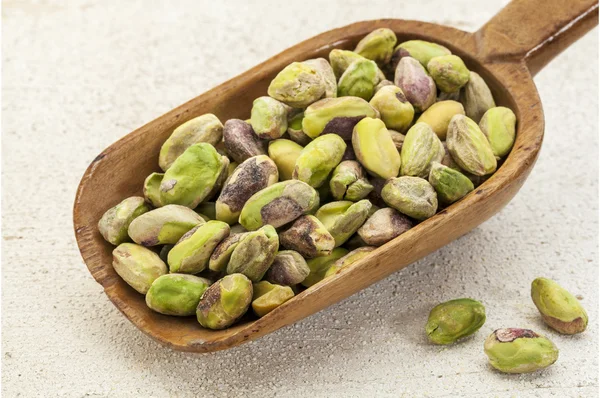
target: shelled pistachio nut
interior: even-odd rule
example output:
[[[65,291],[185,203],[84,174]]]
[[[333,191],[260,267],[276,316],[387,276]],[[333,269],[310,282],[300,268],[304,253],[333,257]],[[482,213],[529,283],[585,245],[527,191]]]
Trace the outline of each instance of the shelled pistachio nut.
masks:
[[[253,289],[252,282],[245,276],[241,274],[228,275],[212,284],[203,294],[199,302],[196,310],[197,320],[203,327],[216,330],[227,328],[233,324],[246,313],[251,303],[253,294]]]
[[[253,311],[257,316],[262,317],[293,297],[294,297],[294,293],[291,287],[271,283],[267,281],[261,281],[253,285],[254,292],[252,304]]]
[[[460,57],[453,55],[444,55],[432,58],[428,63],[426,67],[431,76],[434,80],[438,89],[444,92],[455,92],[460,90],[469,80],[469,71]]]
[[[313,68],[319,74],[322,79],[324,83],[325,87],[324,98],[335,98],[337,95],[337,79],[331,66],[327,60],[323,58],[317,58],[308,60],[301,62]]]
[[[390,61],[397,40],[394,32],[388,28],[380,28],[373,31],[361,39],[354,50],[358,54],[366,58],[374,61],[381,65],[386,64]]]
[[[210,285],[212,283],[207,279],[193,275],[179,274],[167,274],[159,277],[153,282],[146,295],[145,301],[149,308],[161,314],[177,316],[187,316],[194,315],[198,304],[202,295]]]
[[[388,128],[388,132],[389,132],[395,147],[400,154],[401,150],[405,139],[405,134],[400,133],[394,130],[389,130]]]
[[[430,60],[435,57],[451,54],[450,50],[445,47],[438,44],[421,40],[411,40],[398,44],[395,48],[392,57],[392,66],[395,68],[400,59],[408,56],[416,59],[421,63],[423,67],[426,67]]]
[[[287,123],[290,107],[279,101],[271,97],[263,96],[254,100],[252,105],[250,123],[255,133],[260,139],[271,140],[279,138],[286,132],[288,127]]]
[[[134,219],[150,210],[148,206],[145,202],[144,198],[135,196],[124,199],[124,200],[104,213],[98,223],[98,229],[105,240],[114,245],[118,245],[129,240],[128,230],[129,226]]]
[[[251,157],[266,154],[265,146],[263,142],[260,140],[250,124],[238,119],[230,119],[225,122],[223,130],[223,139],[225,150],[229,156],[234,159],[236,163],[241,163]]]
[[[495,172],[497,167],[497,161],[489,142],[478,126],[473,120],[466,116],[460,115],[455,115],[450,121],[446,143],[454,161],[464,170],[472,174],[479,176],[483,176]]]
[[[408,101],[413,105],[415,112],[423,112],[431,106],[436,101],[436,86],[434,81],[423,66],[416,59],[409,57],[404,57],[399,62],[395,70],[394,81],[395,85],[401,88]]]
[[[434,189],[427,180],[418,177],[404,176],[387,180],[381,192],[381,196],[387,205],[410,217],[420,221],[424,220],[435,215],[438,205],[437,195]]]
[[[496,157],[504,157],[509,153],[515,143],[516,117],[511,109],[504,107],[494,107],[485,112],[479,123],[480,129],[487,138],[489,142],[493,152]]]
[[[303,149],[303,147],[293,141],[285,139],[277,139],[269,143],[268,152],[269,156],[276,164],[280,180],[283,181],[292,179],[295,165],[298,158]]]
[[[272,264],[265,275],[265,279],[272,283],[287,286],[292,286],[300,283],[307,277],[310,272],[305,260],[300,253],[292,250],[284,250],[278,252]]]
[[[333,263],[347,254],[349,250],[339,247],[334,249],[329,255],[325,256],[318,257],[311,259],[307,260],[307,264],[310,270],[309,275],[300,283],[306,287],[310,287],[324,279],[325,275],[330,267]]]
[[[302,129],[305,134],[311,138],[315,138],[322,134],[333,133],[339,135],[346,141],[351,139],[353,128],[359,121],[365,117],[369,117],[374,118],[380,115],[368,102],[361,98],[355,97],[341,97],[339,98],[328,98],[320,100],[312,104],[305,110],[302,122]]]
[[[297,158],[293,174],[293,178],[297,180],[302,181],[315,188],[317,188],[323,184],[333,169],[340,163],[346,148],[346,144],[342,138],[335,134],[326,134],[316,138],[305,147]]]
[[[235,233],[230,229],[230,235],[222,240],[213,251],[209,260],[209,270],[217,272],[225,272],[226,269],[231,257],[231,255],[241,240],[246,236],[247,232]]]
[[[383,208],[374,212],[358,230],[358,234],[364,243],[370,246],[380,246],[384,244],[412,228],[413,222],[406,216],[391,208]]]
[[[162,180],[164,176],[164,173],[160,173],[154,172],[147,177],[144,182],[143,191],[144,197],[146,201],[155,207],[160,207],[163,205],[160,201],[160,187]]]
[[[376,85],[374,90],[376,94],[381,88],[388,86],[394,86],[394,84],[392,81],[385,79],[383,80],[382,80]]]
[[[230,167],[230,161],[228,157],[222,154],[221,159],[221,166],[219,175],[213,187],[209,193],[204,200],[207,201],[216,200],[216,195],[217,197],[225,183],[229,177]]]
[[[443,145],[438,137],[428,125],[424,123],[417,123],[409,129],[404,140],[401,152],[401,166],[400,175],[407,176],[414,176],[423,178],[427,178],[431,169],[432,163],[441,161],[445,155],[445,151]]]
[[[226,270],[228,274],[239,273],[243,274],[254,282],[260,281],[270,266],[273,262],[279,247],[279,239],[276,230],[270,225],[266,225],[256,231],[250,232],[244,235],[233,250]]]
[[[288,128],[287,132],[289,136],[290,140],[298,144],[303,147],[309,143],[313,139],[304,133],[302,125],[304,117],[304,111],[297,113],[290,117],[288,117]],[[336,91],[336,96],[338,92]],[[337,90],[337,85],[336,86],[336,90]]]
[[[375,62],[366,59],[362,60],[358,60],[349,65],[340,78],[338,84],[338,97],[349,96],[359,97],[367,101],[371,99],[374,93],[374,87],[379,83],[378,73],[378,68]]]
[[[577,299],[570,293],[559,285],[555,281],[545,278],[536,278],[531,285],[531,296],[534,303],[538,309],[547,325],[560,333],[569,335],[583,332],[586,328],[588,323],[588,316],[585,310]]]
[[[335,261],[328,269],[325,273],[324,278],[327,278],[336,274],[343,268],[354,263],[370,254],[376,247],[367,246],[358,248],[350,252],[344,256]]]
[[[482,327],[486,320],[485,307],[478,301],[468,298],[461,298],[448,301],[437,305],[431,311],[425,329],[429,339],[432,343],[443,345],[453,343],[460,339],[475,333]]]
[[[474,189],[474,186],[470,179],[460,172],[436,162],[432,166],[429,177],[429,181],[437,193],[439,201],[444,204],[451,204],[462,198]]]
[[[395,147],[390,134],[386,128],[384,122],[379,119],[367,118],[363,118],[354,128],[352,139],[353,148],[357,158],[370,174],[383,178],[387,178],[396,177],[399,172],[401,162],[400,155]]]
[[[174,244],[187,232],[196,226],[205,223],[202,217],[192,210],[186,207],[178,205],[168,205],[149,211],[134,219],[129,226],[128,233],[133,241],[144,246],[153,246],[163,244]]]
[[[496,106],[491,92],[485,81],[475,72],[471,71],[468,82],[460,92],[460,101],[464,107],[466,115],[477,123],[478,123],[486,111]]]
[[[373,188],[366,177],[366,173],[360,163],[352,160],[347,160],[341,162],[333,171],[329,184],[330,190],[334,199],[339,200],[343,200],[358,201],[367,197]]]
[[[350,65],[354,62],[358,60],[365,60],[366,58],[353,51],[338,49],[333,49],[329,54],[329,62],[333,70],[335,76],[338,80]]]
[[[336,247],[341,245],[349,239],[363,224],[369,216],[369,212],[372,206],[368,200],[365,199],[355,203],[350,201],[339,201],[328,203],[320,207],[316,214],[317,217],[334,238]]]
[[[421,122],[429,125],[436,134],[440,140],[445,140],[449,124],[453,116],[458,114],[465,115],[465,112],[462,104],[456,101],[447,100],[447,101],[436,102],[423,113],[421,115],[417,121],[417,124]]]
[[[122,243],[112,251],[113,259],[112,265],[118,275],[129,285],[141,294],[146,294],[155,279],[168,272],[166,265],[155,252],[142,246],[132,243]]]
[[[411,103],[409,102],[400,88],[394,85],[387,85],[378,90],[370,101],[370,103],[380,114],[383,121],[388,129],[396,130],[402,133],[406,132],[413,121],[414,113],[414,109]]]
[[[319,219],[312,215],[307,215],[298,218],[291,227],[279,235],[281,245],[286,248],[297,252],[306,258],[311,258],[329,255],[335,246],[335,241],[333,237]]]
[[[325,92],[325,83],[320,73],[313,67],[308,64],[299,62],[293,62],[280,71],[277,75],[271,82],[268,88],[268,94],[273,98],[289,106],[296,108],[304,108],[322,97]]]

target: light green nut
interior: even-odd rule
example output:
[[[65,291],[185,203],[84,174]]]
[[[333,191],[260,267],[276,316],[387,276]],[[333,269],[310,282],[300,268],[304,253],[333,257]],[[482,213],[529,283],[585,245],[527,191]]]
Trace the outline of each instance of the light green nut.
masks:
[[[163,205],[170,204],[175,204],[185,206],[190,208],[194,208],[206,198],[208,198],[215,186],[219,181],[226,166],[223,158],[211,144],[201,143],[192,145],[181,155],[176,160],[166,172],[160,184],[160,201]]]
[[[208,279],[203,278],[192,275],[180,274],[169,274],[158,277],[152,284],[146,295],[146,303],[149,308],[161,314],[176,316],[187,316],[194,315],[198,304],[202,295],[211,283]]]
[[[314,68],[321,77],[325,85],[325,89],[324,98],[335,98],[337,95],[337,79],[331,66],[327,60],[323,58],[317,58],[313,59],[307,60],[302,63]]]
[[[122,243],[114,249],[112,253],[113,257],[112,265],[118,275],[129,285],[141,294],[145,294],[150,288],[155,279],[168,272],[166,265],[155,252],[142,246],[131,243]]]
[[[322,97],[325,92],[325,83],[320,73],[313,67],[308,64],[299,62],[293,62],[280,71],[270,84],[268,88],[268,94],[273,98],[289,106],[297,108],[304,108]]]
[[[291,140],[296,143],[303,147],[309,143],[313,139],[304,133],[302,125],[304,117],[304,111],[297,113],[292,116],[288,118],[288,128],[287,132]],[[337,91],[337,85],[336,88]]]
[[[160,173],[154,172],[148,176],[145,180],[143,188],[143,192],[145,200],[153,206],[156,207],[160,207],[163,205],[160,201],[160,187],[162,180],[164,176],[164,173]]]
[[[267,155],[259,155],[248,159],[238,166],[223,188],[216,202],[216,218],[229,224],[233,224],[237,223],[241,210],[248,199],[257,192],[279,181],[277,165]]]
[[[494,331],[486,340],[484,344],[484,351],[488,357],[489,362],[491,366],[500,371],[506,373],[527,373],[536,371],[548,367],[557,361],[559,352],[556,346],[547,338],[529,329],[506,328]]]
[[[469,336],[475,333],[482,327],[486,320],[485,307],[478,301],[468,298],[449,300],[436,306],[431,310],[425,330],[430,341],[436,344],[442,345],[451,344],[462,338]]]
[[[210,257],[213,251],[220,242],[228,236],[230,232],[229,225],[220,221],[209,221],[204,224],[195,227],[182,236],[181,238],[170,251],[168,255],[168,262],[171,273],[175,273],[196,274],[204,270],[208,265]]]
[[[314,139],[322,134],[333,133],[340,135],[343,139],[347,141],[351,139],[354,126],[362,119],[366,117],[374,118],[379,117],[379,112],[372,107],[368,102],[361,98],[355,97],[341,97],[339,98],[328,98],[320,100],[312,104],[305,110],[302,122],[302,129],[305,134]]]
[[[293,286],[299,284],[307,277],[310,272],[305,260],[300,253],[292,250],[284,250],[278,252],[272,264],[266,274],[265,279],[272,283],[287,286]]]
[[[388,179],[381,192],[381,197],[389,206],[410,217],[415,219],[421,221],[433,216],[437,212],[438,203],[437,196],[435,191],[428,181],[418,177],[406,176]]]
[[[331,265],[325,273],[324,278],[327,278],[336,274],[342,269],[356,262],[370,254],[377,247],[365,246],[366,247],[361,247],[354,250],[337,260]]]
[[[99,221],[98,226],[99,231],[105,240],[114,245],[118,245],[129,240],[128,230],[129,226],[134,219],[150,210],[142,197],[133,196],[126,199],[110,209],[106,211]]]
[[[447,132],[450,121],[455,114],[465,114],[462,104],[456,101],[448,100],[437,102],[431,106],[417,119],[417,123],[427,123],[441,140],[446,140]]]
[[[387,178],[396,177],[399,173],[401,162],[401,158],[395,146],[391,136],[382,120],[368,117],[358,122],[354,128],[352,136],[352,143],[355,154],[357,158],[370,174],[382,178]]]
[[[338,84],[338,97],[349,96],[360,97],[367,101],[369,101],[373,96],[375,87],[378,83],[379,79],[377,74],[378,70],[376,63],[369,60],[358,60],[351,63],[340,78]]]
[[[496,171],[497,165],[497,161],[489,142],[475,121],[466,116],[458,114],[454,116],[451,120],[449,125],[446,143],[449,151],[454,161],[464,170],[477,176],[482,176],[490,174]]]
[[[445,155],[445,151],[442,143],[432,129],[426,123],[417,123],[409,129],[406,135],[402,146],[401,155],[401,166],[400,175],[407,176],[414,176],[424,178],[428,178],[432,163],[441,161]]]
[[[387,85],[378,90],[370,101],[370,104],[379,111],[382,119],[388,129],[392,129],[404,134],[408,129],[412,122],[414,117],[414,109],[411,103],[409,102],[400,88],[394,85]]]
[[[470,192],[474,190],[474,186],[470,179],[460,172],[436,162],[432,166],[429,177],[429,181],[437,193],[439,201],[444,204],[452,204],[465,196]]]
[[[309,275],[300,283],[306,287],[310,287],[324,279],[327,272],[329,268],[333,263],[347,254],[348,250],[340,247],[333,249],[330,255],[318,257],[311,259],[307,260],[307,264],[310,270]]]
[[[333,171],[329,184],[332,195],[336,200],[343,200],[358,201],[367,197],[374,187],[369,182],[366,177],[364,169],[357,161],[347,160],[341,162]]]
[[[255,133],[260,139],[271,140],[279,138],[287,131],[288,125],[288,113],[290,109],[287,105],[271,97],[264,96],[258,98],[253,101],[253,106],[251,110],[251,116],[250,123]]]
[[[164,172],[172,165],[176,158],[180,156],[189,147],[194,144],[201,143],[208,143],[215,146],[222,140],[223,134],[223,125],[217,117],[213,114],[205,114],[188,121],[176,128],[171,135],[162,146],[159,155],[159,166]]]
[[[264,225],[269,224],[277,228],[286,224],[307,213],[317,206],[319,202],[319,196],[313,187],[303,182],[296,180],[289,180],[274,184],[254,194],[245,204],[240,214],[239,223],[249,231],[255,230]]]
[[[164,244],[175,244],[187,232],[196,226],[205,223],[204,219],[194,211],[186,207],[178,205],[168,205],[149,211],[134,219],[129,226],[128,233],[133,241],[144,246],[152,246]]]
[[[337,49],[333,49],[329,55],[329,60],[335,76],[338,80],[343,74],[346,70],[353,62],[361,60],[365,60],[366,58],[352,51],[346,50]]]
[[[245,234],[234,249],[232,253],[226,270],[228,274],[240,273],[246,276],[254,282],[260,281],[273,262],[277,253],[279,246],[279,239],[276,230],[270,225],[266,225],[258,230]]]
[[[297,158],[293,174],[293,178],[297,180],[302,181],[315,188],[321,187],[331,172],[341,161],[346,149],[346,144],[342,138],[335,134],[326,134],[316,138],[305,147]]]
[[[390,60],[397,41],[395,33],[390,28],[380,28],[373,31],[360,40],[354,51],[360,55],[366,58],[374,61],[381,65],[388,63]]]
[[[577,299],[570,293],[554,281],[546,278],[537,278],[532,282],[531,289],[531,297],[542,316],[546,324],[560,333],[570,335],[583,332],[586,328],[588,323],[588,316],[585,310]]]
[[[216,218],[216,203],[214,202],[203,202],[194,209],[197,213],[201,215],[206,220],[204,221],[215,220]]]
[[[252,282],[245,276],[241,274],[228,275],[212,284],[203,294],[196,309],[197,320],[203,327],[216,330],[227,328],[233,324],[246,313],[251,303],[253,295],[253,289]]]
[[[304,148],[295,142],[287,139],[279,139],[270,142],[268,150],[269,157],[274,161],[277,166],[280,181],[290,180],[293,178],[293,174],[297,159]]]
[[[246,232],[236,233],[233,232],[233,227],[230,230],[230,235],[221,241],[212,252],[209,261],[209,270],[217,272],[225,272],[230,259],[233,252],[241,240],[246,236]]]
[[[515,141],[516,127],[516,117],[511,109],[504,107],[494,107],[486,111],[479,123],[480,129],[487,138],[494,154],[498,158],[505,156],[509,153],[513,146]]]
[[[317,211],[316,216],[323,224],[333,237],[335,241],[335,247],[341,246],[361,227],[368,217],[372,206],[369,200],[365,199],[355,203],[350,201],[338,201],[329,203],[324,205]]]
[[[426,68],[431,59],[438,56],[442,56],[451,54],[450,50],[445,47],[438,44],[421,40],[411,40],[399,44],[396,47],[392,58],[393,66],[397,64],[401,57],[409,56],[416,59]]]
[[[487,110],[496,106],[491,92],[485,81],[475,72],[471,71],[470,74],[469,80],[462,90],[460,92],[460,101],[464,107],[466,115],[477,123],[478,123]]]
[[[460,57],[453,55],[444,55],[442,56],[434,57],[427,63],[427,69],[436,84],[437,88],[444,92],[455,92],[460,90],[469,80],[470,76],[469,71]]]
[[[307,215],[298,218],[289,229],[280,233],[279,237],[281,245],[286,248],[297,252],[306,258],[311,258],[330,255],[335,246],[335,241],[333,237],[319,219],[312,215]]]
[[[274,284],[267,281],[261,281],[253,285],[254,294],[253,296],[252,307],[255,314],[260,317],[264,316],[290,299],[295,296],[291,287]]]

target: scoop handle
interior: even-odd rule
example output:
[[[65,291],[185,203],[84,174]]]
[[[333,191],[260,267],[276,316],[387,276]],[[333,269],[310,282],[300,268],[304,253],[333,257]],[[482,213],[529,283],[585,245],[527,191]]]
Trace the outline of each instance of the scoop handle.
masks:
[[[487,63],[514,62],[524,58],[532,76],[538,72],[556,56],[598,24],[598,0],[513,0],[475,33],[475,41],[481,58]]]

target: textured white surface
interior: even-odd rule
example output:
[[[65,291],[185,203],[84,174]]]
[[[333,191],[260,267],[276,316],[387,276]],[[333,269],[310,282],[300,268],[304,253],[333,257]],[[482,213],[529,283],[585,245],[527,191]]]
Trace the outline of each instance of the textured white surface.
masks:
[[[3,2],[3,302],[2,390],[6,397],[78,397],[269,396],[538,397],[590,397],[598,394],[598,42],[596,29],[565,52],[536,77],[546,116],[546,137],[539,161],[522,190],[502,212],[466,236],[354,296],[308,319],[241,347],[204,356],[174,352],[148,339],[121,315],[90,276],[79,255],[72,230],[71,212],[76,186],[88,163],[110,143],[185,101],[298,42],[326,30],[360,20],[388,17],[428,20],[474,31],[507,2],[503,1],[447,0],[398,1],[304,0],[297,2],[251,1],[69,1],[43,2],[7,0]],[[482,349],[483,340],[495,327],[528,327],[548,335],[562,350],[557,364],[537,374],[509,376],[490,370]],[[580,336],[562,337],[545,327],[529,297],[529,281],[543,275],[555,279],[582,298],[590,316],[590,329]],[[442,348],[427,344],[423,329],[429,309],[439,302],[464,295],[480,299],[487,306],[488,320],[479,333],[458,345]]]

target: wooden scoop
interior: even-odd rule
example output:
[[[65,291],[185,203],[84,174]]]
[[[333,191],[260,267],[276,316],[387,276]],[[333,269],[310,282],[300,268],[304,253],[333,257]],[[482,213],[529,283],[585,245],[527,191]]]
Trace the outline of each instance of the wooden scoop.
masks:
[[[90,272],[117,308],[143,332],[165,345],[181,351],[206,352],[226,349],[257,338],[302,319],[347,297],[438,249],[476,227],[504,207],[520,188],[533,167],[542,143],[544,128],[543,110],[532,77],[560,52],[598,24],[598,2],[591,0],[514,0],[475,33],[424,22],[389,19],[359,22],[318,35],[282,52],[263,63],[178,107],[126,136],[109,147],[94,159],[82,177],[74,203],[74,229],[82,256]],[[381,27],[392,28],[400,42],[412,39],[420,39],[442,44],[464,60],[468,68],[480,74],[490,86],[497,104],[511,108],[517,116],[518,126],[515,145],[505,162],[492,177],[464,198],[408,231],[336,275],[306,290],[265,316],[257,320],[247,317],[233,327],[219,331],[203,329],[194,317],[176,317],[160,315],[147,308],[144,297],[128,286],[115,272],[111,264],[113,247],[102,238],[97,228],[97,222],[106,210],[131,195],[142,195],[143,180],[151,173],[158,170],[157,161],[160,147],[179,124],[205,113],[214,113],[223,122],[231,118],[248,119],[253,99],[266,94],[269,83],[278,72],[291,62],[320,57],[327,58],[331,49],[339,48],[352,50],[360,39],[373,30]]]

